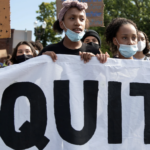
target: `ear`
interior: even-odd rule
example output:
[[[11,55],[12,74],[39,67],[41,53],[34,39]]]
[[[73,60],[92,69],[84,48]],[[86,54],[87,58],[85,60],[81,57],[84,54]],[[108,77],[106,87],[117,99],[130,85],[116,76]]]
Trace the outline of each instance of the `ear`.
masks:
[[[65,30],[65,28],[62,20],[61,22],[60,20],[59,24],[61,29]]]
[[[113,39],[113,44],[117,46],[118,46],[118,44],[115,37]]]

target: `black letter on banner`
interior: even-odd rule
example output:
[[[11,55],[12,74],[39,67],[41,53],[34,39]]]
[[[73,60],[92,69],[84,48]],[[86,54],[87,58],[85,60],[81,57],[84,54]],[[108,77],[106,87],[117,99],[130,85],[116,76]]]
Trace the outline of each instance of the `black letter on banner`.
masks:
[[[35,146],[40,150],[43,149],[48,144],[49,140],[44,136],[46,128],[47,122],[47,121],[46,98],[42,90],[36,85],[32,83],[28,82],[22,82],[18,83],[15,83],[11,85],[4,91],[2,99],[1,111],[1,115],[0,126],[1,137],[7,146],[11,147],[13,149],[18,150],[30,148],[30,147]],[[16,99],[21,96],[25,96],[29,99],[30,105],[30,111],[31,113],[30,118],[31,122],[30,123],[26,121],[20,128],[21,133],[19,133],[15,131],[14,118],[14,110]]]
[[[121,97],[121,83],[119,82],[108,82],[108,143],[111,144],[115,144],[122,143],[122,114]]]
[[[69,82],[68,80],[66,81],[54,81],[54,99],[55,115],[56,123],[58,132],[62,138],[63,139],[71,144],[82,145],[88,142],[92,137],[96,129],[97,115],[97,106],[98,86],[98,81],[84,81],[84,126],[82,130],[80,131],[76,131],[76,130],[72,128],[71,123],[70,105],[69,102]]]
[[[144,102],[145,118],[145,122],[144,137],[144,143],[146,144],[150,144],[150,84],[142,83],[130,83],[130,96],[144,96]]]

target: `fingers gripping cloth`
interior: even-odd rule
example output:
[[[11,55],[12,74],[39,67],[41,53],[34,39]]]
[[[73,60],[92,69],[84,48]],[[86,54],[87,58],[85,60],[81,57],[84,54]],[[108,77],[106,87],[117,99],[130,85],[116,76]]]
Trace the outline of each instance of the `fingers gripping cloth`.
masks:
[[[74,7],[78,8],[80,10],[86,10],[88,8],[88,4],[83,2],[79,2],[78,0],[67,0],[62,3],[63,7],[60,11],[58,16],[59,22],[62,21],[63,18],[65,14],[68,10],[69,8]]]

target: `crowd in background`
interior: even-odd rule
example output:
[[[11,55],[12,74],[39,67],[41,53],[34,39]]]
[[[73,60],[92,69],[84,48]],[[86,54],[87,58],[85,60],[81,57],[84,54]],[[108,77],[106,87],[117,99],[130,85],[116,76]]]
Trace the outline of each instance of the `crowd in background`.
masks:
[[[81,59],[85,62],[89,62],[92,57],[96,57],[101,63],[105,63],[109,57],[108,53],[103,54],[101,50],[101,40],[99,35],[96,31],[92,30],[88,30],[89,22],[86,16],[87,3],[84,3],[76,1],[66,0],[68,1],[63,2],[63,6],[59,14],[58,20],[54,23],[53,28],[57,33],[65,32],[65,37],[59,42],[55,44],[51,44],[43,48],[42,44],[38,41],[34,42],[20,41],[14,49],[12,55],[8,55],[8,56],[4,63],[0,63],[0,66],[7,66],[21,63],[31,58],[39,56],[43,54],[48,55],[52,58],[53,62],[57,60],[57,54],[76,55],[80,55]],[[128,19],[124,18],[114,18],[107,27],[105,35],[106,41],[110,48],[108,51],[111,50],[114,59],[133,59],[146,60],[150,60],[150,56],[149,52],[150,48],[149,44],[149,40],[147,36],[143,31],[139,31],[136,24],[132,21]]]

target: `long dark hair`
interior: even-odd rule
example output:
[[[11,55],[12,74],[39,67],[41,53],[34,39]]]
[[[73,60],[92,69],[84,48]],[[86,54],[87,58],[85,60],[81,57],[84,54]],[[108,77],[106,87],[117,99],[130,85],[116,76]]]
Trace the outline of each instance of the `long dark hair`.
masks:
[[[30,43],[26,41],[21,41],[21,43],[20,41],[14,49],[12,54],[12,58],[9,60],[14,64],[18,63],[16,61],[16,56],[18,48],[20,45],[26,45],[30,47],[33,54],[33,57],[36,57],[37,56],[34,48],[31,44],[32,43]]]

